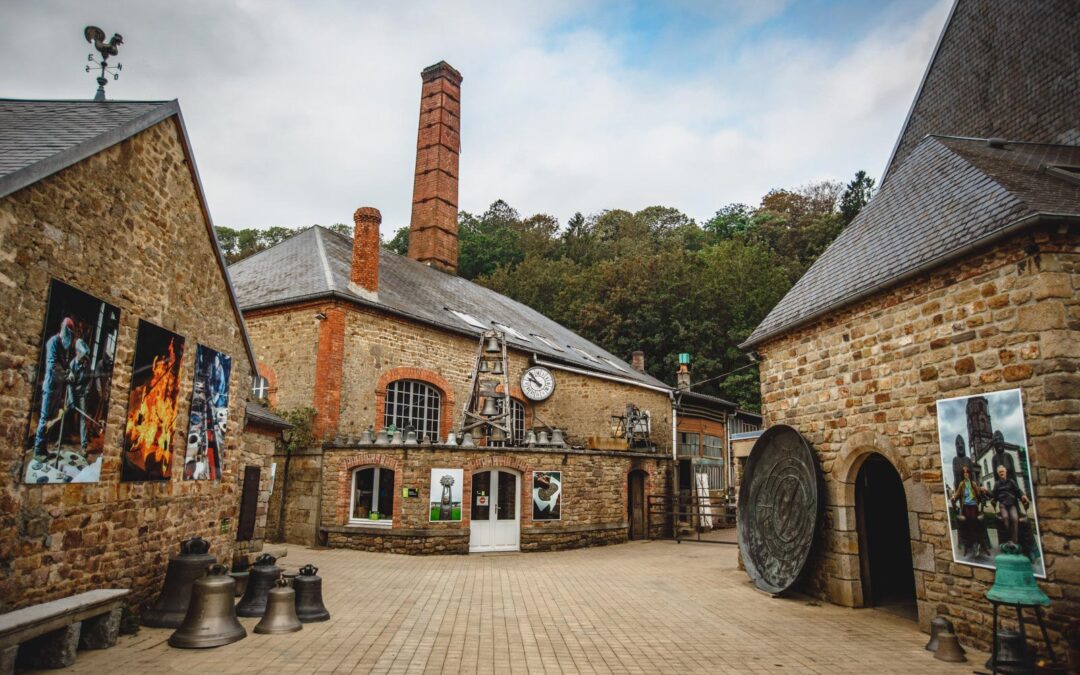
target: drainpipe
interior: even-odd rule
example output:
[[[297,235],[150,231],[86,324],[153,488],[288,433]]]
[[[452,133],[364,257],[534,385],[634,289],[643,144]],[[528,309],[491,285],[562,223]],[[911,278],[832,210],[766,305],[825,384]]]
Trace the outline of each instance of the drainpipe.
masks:
[[[679,468],[677,456],[677,416],[675,391],[669,391],[669,396],[672,403],[672,448],[673,470],[673,495],[672,495],[674,511],[678,511],[679,479]],[[673,534],[678,540],[678,516],[673,513],[671,525]]]
[[[291,450],[290,443],[284,439],[285,432],[283,430],[282,435],[282,440],[286,453],[286,458],[283,471],[281,499],[279,506],[278,528],[277,537],[280,543],[285,543],[285,538],[284,534],[285,526],[285,512],[288,494],[289,478],[289,466],[291,458]]]

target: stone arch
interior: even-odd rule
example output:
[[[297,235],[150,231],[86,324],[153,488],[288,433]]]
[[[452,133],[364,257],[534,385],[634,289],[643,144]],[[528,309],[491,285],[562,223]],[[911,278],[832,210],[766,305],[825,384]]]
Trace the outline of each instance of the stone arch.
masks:
[[[439,435],[444,440],[453,428],[452,421],[452,414],[454,402],[454,396],[453,389],[449,382],[439,373],[426,369],[414,367],[395,367],[383,372],[377,380],[375,392],[375,419],[376,427],[380,429],[385,415],[385,404],[387,387],[392,382],[400,380],[417,380],[433,386],[441,392]]]
[[[348,523],[348,516],[353,469],[364,466],[379,466],[389,468],[394,471],[394,484],[395,494],[400,494],[403,481],[401,460],[392,456],[379,453],[358,453],[343,460],[337,471],[338,483],[336,510],[337,514],[337,523],[342,526]],[[394,517],[393,522],[397,523],[398,519]]]
[[[855,504],[855,483],[861,466],[871,454],[879,454],[885,457],[897,471],[904,485],[909,505],[913,502],[910,488],[912,473],[905,458],[897,451],[888,437],[871,430],[865,430],[854,433],[847,438],[832,464],[830,488],[826,503],[830,505],[853,508]]]

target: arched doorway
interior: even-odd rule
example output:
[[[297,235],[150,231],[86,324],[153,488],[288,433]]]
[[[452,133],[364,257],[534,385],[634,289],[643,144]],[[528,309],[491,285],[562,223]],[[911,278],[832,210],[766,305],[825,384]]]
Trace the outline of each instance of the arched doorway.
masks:
[[[644,470],[632,470],[628,476],[628,519],[629,527],[628,536],[631,540],[647,538],[645,493],[645,485],[647,474]]]
[[[855,492],[861,574],[864,606],[877,607],[917,621],[917,609],[906,496],[899,473],[884,456],[873,452],[863,463],[857,475]]]

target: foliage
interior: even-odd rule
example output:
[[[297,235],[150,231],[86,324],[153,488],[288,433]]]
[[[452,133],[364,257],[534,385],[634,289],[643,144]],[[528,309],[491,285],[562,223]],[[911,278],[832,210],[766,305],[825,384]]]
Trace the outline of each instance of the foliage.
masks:
[[[859,212],[870,200],[874,194],[875,180],[867,175],[865,171],[860,170],[855,175],[854,179],[847,184],[840,198],[839,209],[845,225],[851,222]]]
[[[308,406],[294,409],[278,409],[272,410],[275,414],[293,425],[288,443],[283,442],[288,454],[310,447],[314,441],[313,426],[316,410]]]
[[[264,229],[248,228],[238,230],[221,226],[215,226],[218,242],[227,264],[232,264],[273,246],[309,228],[305,227],[290,228],[277,226]],[[353,233],[353,226],[341,223],[336,223],[325,227],[326,229],[352,238]],[[407,229],[404,239],[407,243]]]

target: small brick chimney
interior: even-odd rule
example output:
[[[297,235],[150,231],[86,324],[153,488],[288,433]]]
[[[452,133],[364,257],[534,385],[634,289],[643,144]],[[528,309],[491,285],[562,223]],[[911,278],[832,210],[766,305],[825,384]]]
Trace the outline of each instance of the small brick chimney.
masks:
[[[643,351],[640,350],[632,352],[632,357],[631,364],[634,369],[641,373],[645,373],[645,356]]]
[[[679,367],[676,374],[676,386],[679,391],[689,391],[691,387],[691,377],[689,369],[690,358],[690,354],[686,353],[681,353],[678,355]]]
[[[354,212],[354,234],[350,277],[352,290],[361,295],[377,295],[379,279],[380,227],[382,218],[379,210],[372,207],[361,207]]]
[[[458,175],[460,144],[460,94],[461,74],[443,60],[422,70],[422,87],[412,212],[409,235],[408,257],[452,274],[456,273],[458,258],[457,210],[458,206]]]

